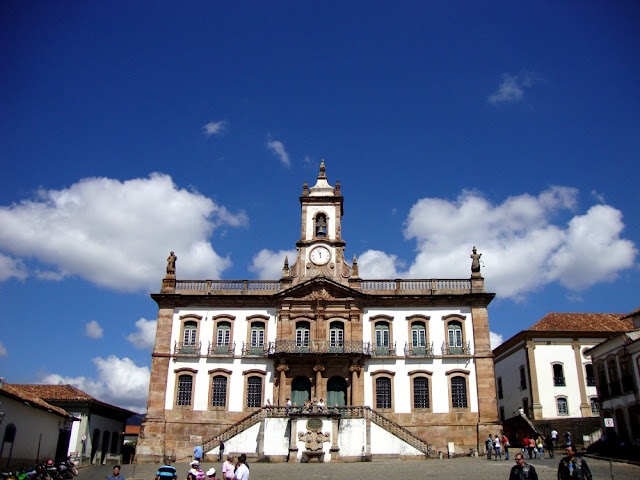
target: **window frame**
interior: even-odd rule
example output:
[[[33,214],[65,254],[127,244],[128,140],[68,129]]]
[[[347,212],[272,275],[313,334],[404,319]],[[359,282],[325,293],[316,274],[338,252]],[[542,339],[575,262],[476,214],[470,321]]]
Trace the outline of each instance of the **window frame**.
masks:
[[[560,395],[555,397],[556,403],[556,407],[557,415],[562,417],[569,416],[569,406],[568,397],[564,395]],[[566,411],[565,412],[561,412],[560,404],[563,400]]]
[[[175,381],[173,407],[174,409],[185,410],[193,410],[195,401],[196,381],[198,370],[192,368],[184,367],[182,368],[174,369]],[[187,405],[178,404],[178,402],[180,391],[180,376],[191,377],[191,382],[190,403]]]
[[[455,369],[446,372],[448,388],[449,406],[451,412],[471,412],[471,404],[469,383],[470,371],[459,369]],[[454,406],[453,397],[453,379],[460,378],[464,381],[465,395],[465,400],[466,406]]]
[[[422,412],[431,413],[433,410],[433,383],[432,379],[433,373],[426,370],[415,370],[408,373],[410,380],[410,392],[411,398],[410,403],[412,412]],[[424,378],[427,382],[428,398],[427,397],[428,407],[415,407],[415,381],[420,378]]]
[[[253,412],[261,409],[265,400],[265,388],[266,384],[267,372],[263,370],[255,369],[251,369],[243,372],[244,380],[243,403],[243,412]],[[259,377],[261,380],[260,405],[257,407],[248,407],[248,396],[249,378]]]
[[[554,387],[566,387],[566,377],[564,373],[564,364],[561,362],[554,362],[551,364],[552,370],[552,378]],[[561,375],[557,375],[557,373],[561,373]]]
[[[207,405],[207,409],[211,411],[218,411],[222,410],[224,411],[228,410],[229,406],[229,401],[230,389],[231,383],[232,371],[225,369],[221,368],[217,368],[208,371],[209,379],[209,383]],[[225,406],[213,406],[213,393],[214,379],[217,377],[226,377],[226,391]]]
[[[203,317],[195,314],[188,314],[180,316],[180,332],[179,337],[177,341],[179,350],[183,354],[185,354],[184,348],[194,347],[195,349],[194,353],[199,354],[201,324]],[[192,322],[195,323],[195,340],[187,345],[184,340],[187,328],[187,324]]]
[[[465,354],[466,346],[468,342],[466,328],[466,316],[459,314],[453,314],[442,317],[444,328],[444,342],[446,350],[444,351],[449,355],[460,355]],[[450,325],[456,323],[460,325],[460,346],[451,346],[450,341]],[[452,352],[452,348],[456,349]]]
[[[371,326],[371,349],[374,356],[395,356],[395,345],[393,337],[393,323],[394,317],[382,314],[380,315],[376,315],[370,318]],[[377,331],[387,331],[387,337],[388,345],[378,345],[378,336]],[[386,326],[386,328],[381,328],[382,326]]]
[[[264,356],[267,350],[268,342],[268,330],[270,317],[265,315],[255,314],[257,315],[252,315],[246,318],[247,331],[246,332],[246,348],[244,353],[249,355]],[[256,328],[258,323],[262,324],[263,337],[262,346],[258,345],[253,345],[253,331],[261,329]]]
[[[382,412],[392,413],[394,410],[395,401],[394,390],[394,380],[395,372],[384,370],[378,370],[371,373],[372,387],[373,397],[372,404],[376,405],[375,410]],[[378,382],[381,379],[385,379],[389,381],[390,390],[389,407],[378,407]]]

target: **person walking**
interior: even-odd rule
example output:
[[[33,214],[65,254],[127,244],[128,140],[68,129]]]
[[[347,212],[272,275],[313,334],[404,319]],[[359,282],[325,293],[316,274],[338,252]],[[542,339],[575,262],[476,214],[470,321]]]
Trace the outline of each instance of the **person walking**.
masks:
[[[235,472],[235,480],[249,480],[249,470],[246,464],[246,456],[244,453],[239,456],[238,461]]]
[[[487,460],[491,460],[491,456],[493,448],[493,441],[491,435],[489,434],[487,440],[486,438],[485,444],[487,452]]]
[[[523,444],[522,453],[524,453],[528,452],[529,439],[528,436],[525,436],[523,440]]]
[[[546,444],[546,448],[549,454],[549,458],[552,459],[554,458],[554,442],[552,438],[553,437],[546,437],[545,440]]]
[[[227,454],[227,460],[223,463],[222,470],[222,480],[233,480],[235,467],[233,462],[234,458],[232,454]]]
[[[171,464],[171,457],[165,457],[164,461],[164,465],[159,468],[155,476],[155,480],[173,480],[177,479],[177,472],[175,468]]]
[[[544,457],[544,445],[543,440],[541,436],[538,436],[536,443],[537,454],[539,459],[545,458]]]
[[[532,437],[529,438],[529,442],[528,449],[529,459],[532,459],[536,457],[535,448],[535,440],[532,435]]]
[[[515,464],[512,468],[510,472],[509,480],[538,480],[537,473],[532,465],[525,463],[523,454],[519,451],[515,456]]]
[[[496,433],[494,441],[494,457],[495,461],[499,461],[498,460],[502,461],[501,448],[501,442],[500,438]]]
[[[224,442],[221,441],[219,447],[219,451],[218,462],[223,462],[225,445]]]
[[[107,480],[125,480],[125,476],[120,473],[121,466],[116,464],[113,468],[113,473],[111,476],[107,477]]]
[[[562,458],[559,463],[557,475],[557,480],[592,480],[592,475],[586,461],[581,457],[576,455],[576,451],[574,445],[569,445],[566,449],[566,456]]]
[[[551,437],[554,449],[555,448],[557,448],[558,444],[558,432],[556,429],[552,429],[551,433]]]
[[[510,459],[509,456],[509,449],[510,445],[509,440],[507,436],[503,434],[502,441],[503,448],[505,455],[505,461],[507,461]]]
[[[194,461],[200,462],[202,460],[203,456],[203,450],[202,446],[198,445],[194,448]]]

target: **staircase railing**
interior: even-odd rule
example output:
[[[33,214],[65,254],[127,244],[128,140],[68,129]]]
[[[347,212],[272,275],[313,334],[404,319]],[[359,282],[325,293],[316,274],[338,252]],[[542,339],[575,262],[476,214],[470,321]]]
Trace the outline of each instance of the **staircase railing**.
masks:
[[[423,453],[428,454],[430,449],[428,442],[426,442],[395,422],[385,417],[370,407],[366,406],[342,406],[325,408],[327,413],[336,413],[340,414],[341,418],[349,418],[356,419],[360,418],[369,419],[379,426],[407,443]],[[227,428],[211,439],[203,443],[203,450],[206,452],[218,446],[220,442],[224,442],[268,417],[288,417],[287,411],[294,414],[298,414],[302,413],[302,407],[297,407],[287,408],[279,405],[275,405],[271,407],[264,407]]]

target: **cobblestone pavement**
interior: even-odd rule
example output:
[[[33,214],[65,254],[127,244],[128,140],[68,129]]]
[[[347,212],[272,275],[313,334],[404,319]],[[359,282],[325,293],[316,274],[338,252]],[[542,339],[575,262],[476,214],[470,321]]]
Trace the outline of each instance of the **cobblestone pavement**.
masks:
[[[513,460],[507,461],[489,461],[484,458],[472,458],[463,457],[454,459],[420,461],[416,460],[376,460],[372,462],[351,463],[305,464],[250,463],[250,480],[275,480],[294,479],[307,480],[382,479],[418,479],[422,478],[456,480],[508,480],[510,469],[515,464]],[[154,480],[158,464],[141,464],[139,465],[123,465],[122,472],[127,480]],[[528,463],[535,466],[540,480],[556,480],[559,457],[552,459],[533,460]],[[612,462],[613,476],[616,480],[640,480],[640,466],[622,463]],[[104,480],[112,471],[111,465],[85,467],[81,469],[78,480]],[[594,480],[611,479],[610,461],[587,458]],[[189,468],[187,463],[174,463],[178,473],[178,480],[183,480]],[[213,466],[220,473],[220,463],[203,462],[204,471]]]

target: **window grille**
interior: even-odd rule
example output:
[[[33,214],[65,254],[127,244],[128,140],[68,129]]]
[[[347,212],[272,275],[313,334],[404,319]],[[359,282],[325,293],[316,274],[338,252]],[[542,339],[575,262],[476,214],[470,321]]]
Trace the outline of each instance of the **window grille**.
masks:
[[[467,395],[466,380],[462,377],[453,377],[451,380],[451,386],[452,408],[467,408]]]
[[[178,381],[177,405],[182,406],[186,406],[191,405],[193,378],[193,377],[189,375],[180,375]]]
[[[255,377],[249,377],[247,381],[247,407],[252,408],[260,408],[262,405],[262,378],[253,376]]]
[[[414,380],[414,408],[430,408],[429,399],[429,385],[427,377],[416,377]]]
[[[389,378],[384,377],[376,379],[376,408],[381,409],[391,409],[391,382]]]
[[[227,380],[227,378],[223,376],[217,376],[213,378],[212,389],[211,401],[211,405],[215,407],[222,407],[226,406]]]

